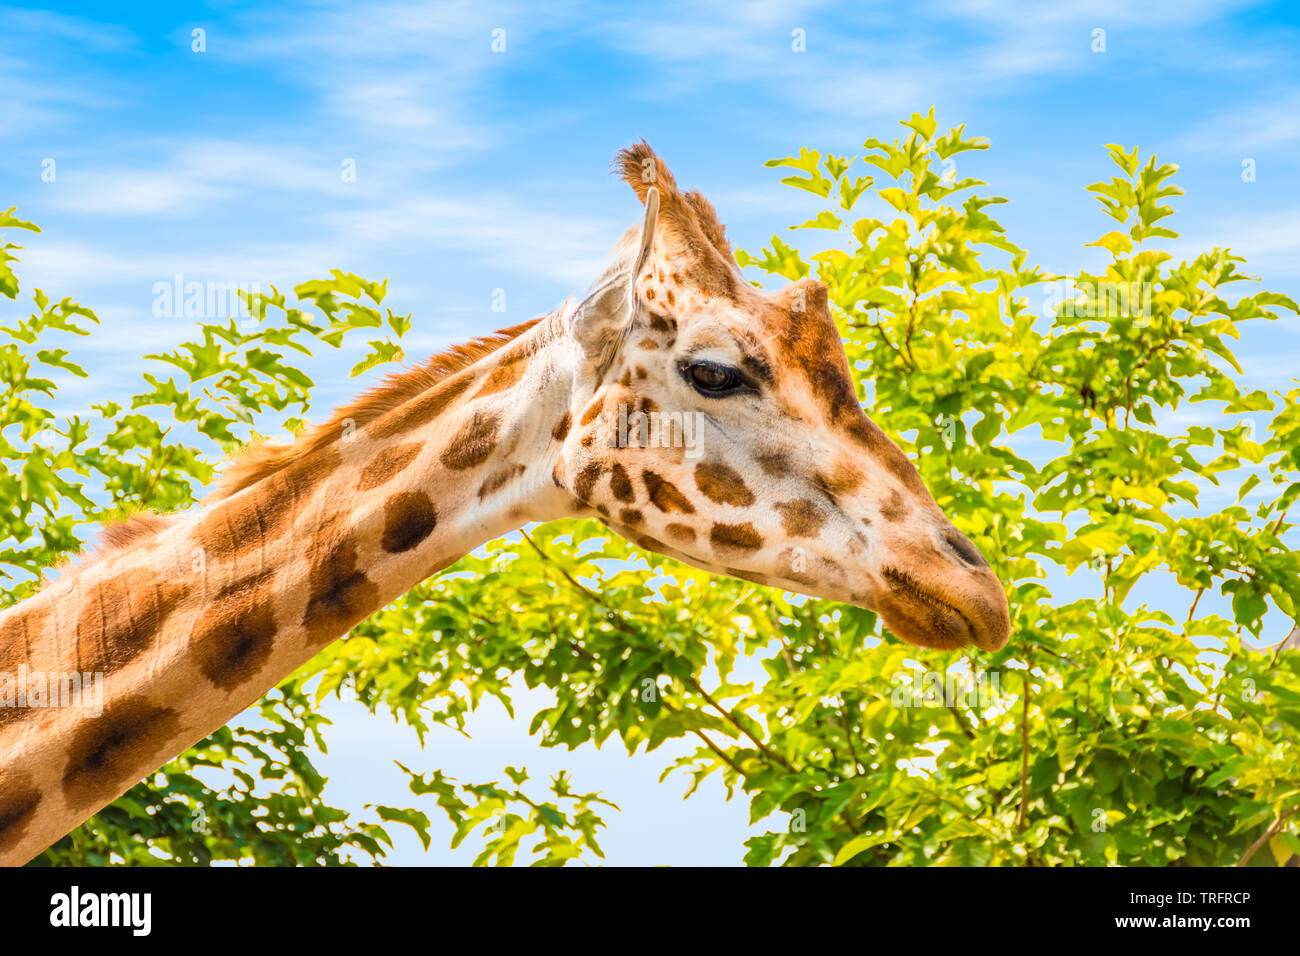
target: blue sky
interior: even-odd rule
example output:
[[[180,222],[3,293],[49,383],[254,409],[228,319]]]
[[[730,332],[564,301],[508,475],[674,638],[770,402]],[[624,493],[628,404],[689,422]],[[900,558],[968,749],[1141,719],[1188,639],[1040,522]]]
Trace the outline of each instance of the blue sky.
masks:
[[[784,187],[761,162],[809,147],[852,155],[867,136],[894,137],[899,119],[935,104],[941,128],[960,123],[993,143],[989,152],[963,155],[961,170],[1012,201],[997,214],[1032,260],[1055,272],[1099,265],[1103,252],[1081,247],[1110,227],[1083,186],[1112,174],[1102,143],[1134,145],[1180,165],[1176,255],[1228,244],[1275,290],[1300,296],[1300,30],[1300,6],[1216,1],[1052,4],[974,0],[947,4],[750,3],[741,13],[720,4],[434,4],[133,3],[0,6],[0,202],[46,230],[27,239],[20,279],[96,308],[105,327],[76,351],[93,375],[60,391],[61,413],[136,391],[143,353],[187,337],[187,320],[155,318],[153,284],[171,279],[291,285],[338,268],[390,281],[388,305],[416,317],[406,348],[411,357],[547,311],[599,274],[609,247],[638,216],[635,198],[607,173],[614,149],[645,136],[685,182],[711,196],[736,245],[754,251],[809,214],[809,197]],[[613,750],[549,754],[529,742],[523,722],[484,712],[468,742],[448,732],[418,755],[407,731],[348,706],[334,707],[330,800],[345,806],[404,800],[393,758],[471,780],[496,778],[505,764],[574,769],[577,784],[622,803],[606,842],[613,863],[738,863],[748,814],[713,790],[682,804],[683,781],[656,782],[662,759],[630,759]],[[1249,329],[1238,349],[1253,387],[1282,388],[1300,370],[1300,324],[1290,318]],[[314,362],[319,413],[363,387],[345,373],[357,356],[333,354]],[[437,839],[427,858],[408,840],[394,862],[465,860]],[[493,289],[506,290],[507,314],[492,312]],[[1242,182],[1242,160],[1255,160],[1256,181]],[[505,52],[492,52],[493,30],[504,30]],[[806,52],[792,51],[792,31],[806,36]],[[204,30],[205,52],[193,51],[193,30]],[[1105,52],[1093,52],[1096,29],[1105,30]],[[345,162],[355,162],[355,182],[340,175]],[[54,182],[40,175],[53,158]]]

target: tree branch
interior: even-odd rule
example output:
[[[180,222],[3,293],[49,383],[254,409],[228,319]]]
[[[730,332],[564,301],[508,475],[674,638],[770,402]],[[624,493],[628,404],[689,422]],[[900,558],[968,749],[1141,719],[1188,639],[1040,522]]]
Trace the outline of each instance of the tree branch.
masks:
[[[1258,850],[1280,832],[1283,824],[1288,818],[1300,811],[1300,805],[1279,813],[1277,818],[1263,834],[1249,847],[1236,866],[1244,867]]]

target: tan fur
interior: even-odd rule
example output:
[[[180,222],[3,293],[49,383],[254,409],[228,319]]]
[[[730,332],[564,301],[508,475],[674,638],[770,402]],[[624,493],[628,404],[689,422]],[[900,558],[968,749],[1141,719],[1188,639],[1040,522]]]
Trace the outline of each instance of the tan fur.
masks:
[[[175,519],[171,516],[148,512],[138,512],[104,526],[93,553],[78,565],[65,564],[60,566],[60,571],[65,574],[75,574],[94,562],[102,560],[114,553],[153,537],[172,524]]]

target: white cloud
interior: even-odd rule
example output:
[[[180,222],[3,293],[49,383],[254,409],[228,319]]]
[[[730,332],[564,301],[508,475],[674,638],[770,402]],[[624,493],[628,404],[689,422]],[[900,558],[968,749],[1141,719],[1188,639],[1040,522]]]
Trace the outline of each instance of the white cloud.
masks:
[[[1216,247],[1224,247],[1248,260],[1241,272],[1263,276],[1267,285],[1280,277],[1294,277],[1300,273],[1300,208],[1278,210],[1270,214],[1251,213],[1248,217],[1221,218],[1197,233],[1185,234],[1179,239],[1166,243],[1165,248],[1176,259],[1191,259]],[[1243,183],[1242,189],[1253,188]]]
[[[1217,115],[1196,125],[1177,142],[1177,149],[1211,154],[1232,155],[1246,158],[1257,152],[1275,150],[1300,141],[1300,91],[1291,90],[1260,97],[1259,101]]]
[[[1040,3],[1035,0],[945,0],[928,5],[931,13],[946,17],[958,17],[1003,27],[1017,27],[1066,23],[1090,23],[1100,26],[1138,26],[1165,29],[1172,23],[1187,27],[1218,19],[1229,13],[1259,4],[1261,0],[1152,0],[1138,5],[1122,0],[1084,0],[1066,5]]]
[[[326,214],[320,219],[331,231],[348,234],[357,242],[371,249],[384,249],[473,250],[480,258],[517,274],[541,276],[579,289],[597,278],[607,263],[607,253],[626,228],[633,224],[629,206],[629,221],[577,216],[569,205],[525,204],[508,196],[479,194],[468,198],[411,198],[387,205],[373,205],[361,210]]]
[[[137,250],[121,250],[74,240],[44,238],[27,244],[20,273],[25,288],[41,287],[59,295],[83,295],[82,290],[98,287],[137,287],[142,311],[148,312],[153,299],[152,283],[171,280],[178,272],[187,278],[209,281],[261,283],[264,290],[271,283],[299,282],[323,272],[339,257],[338,247],[326,241],[285,244],[268,243],[243,250],[146,248]]]
[[[101,87],[88,89],[62,75],[54,76],[32,64],[0,53],[0,88],[3,92],[5,134],[11,146],[35,131],[53,129],[69,121],[77,112],[88,107],[94,109],[105,108],[114,101]],[[36,169],[33,178],[40,173]]]
[[[399,2],[357,7],[351,4],[318,5],[311,14],[253,11],[242,18],[243,33],[225,54],[262,68],[274,69],[317,91],[326,110],[368,135],[399,134],[408,145],[421,144],[434,156],[492,145],[501,139],[489,117],[474,107],[478,93],[505,61],[490,50],[492,28],[516,22],[528,7],[494,3],[470,5],[436,2],[407,3]]]
[[[194,217],[221,201],[246,201],[272,191],[287,192],[312,191],[340,196],[357,193],[355,186],[342,181],[339,164],[295,147],[271,146],[242,141],[195,138],[170,147],[161,143],[152,151],[163,158],[152,166],[124,165],[86,169],[66,162],[60,168],[56,188],[51,192],[53,206],[69,211],[94,214]]]
[[[47,10],[36,10],[12,7],[0,7],[0,33],[12,38],[22,37],[46,40],[53,38],[69,41],[80,47],[100,52],[123,50],[136,45],[136,37],[128,28],[115,24],[111,24]]]

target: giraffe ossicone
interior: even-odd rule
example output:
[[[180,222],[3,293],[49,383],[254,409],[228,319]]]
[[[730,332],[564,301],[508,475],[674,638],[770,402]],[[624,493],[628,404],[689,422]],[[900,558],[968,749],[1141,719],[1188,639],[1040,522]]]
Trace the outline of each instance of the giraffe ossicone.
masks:
[[[287,446],[256,446],[227,465],[219,486],[193,510],[171,516],[147,516],[104,530],[100,553],[0,615],[0,863],[23,863],[178,753],[223,725],[297,667],[370,614],[482,543],[530,522],[593,515],[638,545],[714,572],[874,609],[897,636],[922,647],[999,649],[1011,630],[1005,591],[978,551],[939,510],[910,461],[863,412],[822,284],[806,279],[771,293],[745,282],[711,204],[697,192],[683,192],[662,160],[643,141],[617,154],[616,167],[644,204],[643,222],[627,232],[590,294],[545,316],[445,352],[392,378]],[[101,674],[101,708],[6,706],[4,674]]]

